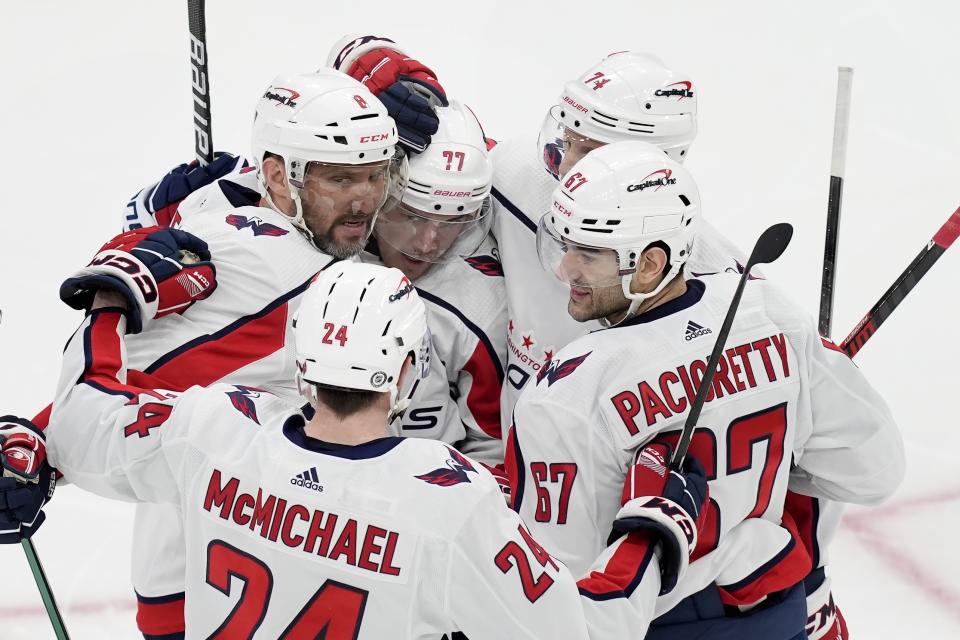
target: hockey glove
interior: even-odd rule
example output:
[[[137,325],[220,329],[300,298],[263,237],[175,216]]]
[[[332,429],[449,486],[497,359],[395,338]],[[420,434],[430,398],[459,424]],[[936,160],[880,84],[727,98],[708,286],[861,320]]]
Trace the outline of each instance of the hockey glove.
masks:
[[[421,152],[430,144],[431,136],[437,132],[439,124],[434,107],[448,105],[445,91],[436,78],[433,71],[418,61],[409,58],[404,54],[389,48],[379,48],[363,54],[349,67],[348,74],[362,83],[383,102],[389,114],[396,122],[401,144],[411,152]]]
[[[627,532],[642,530],[649,531],[660,544],[661,595],[671,591],[688,566],[690,553],[694,550],[709,494],[705,471],[700,463],[692,455],[686,457],[682,474],[668,468],[669,452],[665,444],[647,445],[638,452],[634,465],[628,470],[621,501],[622,506],[613,524],[612,540]]]
[[[0,467],[3,473],[0,479],[0,544],[16,543],[25,538],[29,538],[42,524],[45,518],[42,508],[53,495],[56,483],[55,472],[46,461],[45,437],[42,431],[28,420],[9,415],[0,417]]]
[[[211,295],[217,286],[215,269],[206,242],[187,232],[177,229],[162,229],[158,227],[148,227],[121,234],[103,246],[87,267],[80,270],[62,284],[60,290],[60,298],[73,308],[89,310],[96,292],[101,288],[115,290],[127,300],[127,325],[129,333],[138,333],[154,319],[172,313],[183,313],[195,302]]]
[[[137,229],[155,225],[163,227],[172,226],[179,204],[193,192],[229,174],[249,166],[248,162],[245,158],[221,151],[215,153],[213,163],[201,167],[197,161],[181,164],[170,171],[158,182],[142,189],[126,205],[123,230]]]

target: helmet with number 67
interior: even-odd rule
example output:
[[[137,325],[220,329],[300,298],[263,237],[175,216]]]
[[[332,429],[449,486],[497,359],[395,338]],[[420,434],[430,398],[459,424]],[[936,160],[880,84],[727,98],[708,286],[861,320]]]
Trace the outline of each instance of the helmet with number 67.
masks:
[[[539,259],[544,268],[577,290],[602,289],[619,286],[625,297],[631,301],[628,316],[636,310],[642,301],[659,293],[680,271],[690,254],[700,207],[698,188],[689,172],[653,145],[642,142],[623,142],[605,146],[590,153],[573,167],[553,194],[551,210],[541,218],[537,234]],[[655,244],[663,248],[668,257],[662,280],[651,292],[635,292],[630,289],[642,253]]]
[[[316,402],[316,385],[343,390],[389,392],[392,413],[402,411],[408,404],[417,381],[426,376],[429,370],[430,340],[423,303],[407,277],[397,269],[371,264],[342,261],[333,264],[319,274],[306,293],[294,321],[298,382],[302,394],[312,403]],[[408,358],[412,358],[412,367],[404,377],[403,388],[399,388],[400,375]]]
[[[682,162],[696,135],[697,93],[688,75],[668,68],[659,58],[651,54],[625,51],[611,54],[576,79],[566,84],[556,106],[551,109],[545,120],[540,139],[544,160],[549,170],[559,177],[591,148],[614,142],[637,140],[655,144],[673,159]],[[573,147],[580,152],[567,157]]]

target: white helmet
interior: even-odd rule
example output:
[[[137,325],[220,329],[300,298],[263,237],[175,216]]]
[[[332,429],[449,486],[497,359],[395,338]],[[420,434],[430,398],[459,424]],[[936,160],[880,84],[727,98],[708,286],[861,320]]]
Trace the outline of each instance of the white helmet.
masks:
[[[343,165],[361,165],[394,160],[398,138],[395,124],[382,103],[363,85],[346,75],[331,69],[324,68],[312,73],[278,75],[264,92],[256,107],[252,133],[253,158],[263,183],[262,165],[265,153],[269,152],[282,157],[297,211],[294,223],[310,235],[303,223],[299,191],[303,186],[309,163],[314,162]]]
[[[690,173],[655,146],[644,142],[623,142],[611,144],[590,152],[568,172],[563,182],[553,193],[551,210],[541,218],[537,234],[539,258],[543,267],[565,282],[580,287],[599,288],[621,285],[624,295],[632,301],[627,316],[632,315],[643,300],[659,293],[678,273],[690,255],[700,206],[698,189]],[[630,286],[641,253],[658,240],[669,248],[669,269],[653,292],[631,293]]]
[[[474,254],[487,235],[491,222],[492,163],[488,155],[484,133],[473,112],[461,103],[451,100],[449,106],[436,108],[440,126],[426,150],[410,159],[406,181],[392,183],[391,201],[377,220],[375,238],[412,258],[429,262],[444,262],[468,257]]]
[[[301,391],[310,402],[316,402],[314,384],[361,391],[389,392],[393,414],[405,409],[418,382],[429,373],[430,339],[423,303],[410,281],[400,270],[367,263],[339,261],[322,271],[307,291],[294,320],[298,381]],[[398,389],[399,375],[408,356],[412,356],[414,366],[404,383],[404,389]]]
[[[611,54],[576,79],[566,84],[557,105],[552,108],[545,120],[540,142],[547,168],[556,176],[562,154],[564,133],[576,135],[605,143],[634,140],[642,140],[656,145],[676,161],[682,162],[696,135],[696,93],[689,75],[669,69],[658,57],[651,54],[625,51]]]

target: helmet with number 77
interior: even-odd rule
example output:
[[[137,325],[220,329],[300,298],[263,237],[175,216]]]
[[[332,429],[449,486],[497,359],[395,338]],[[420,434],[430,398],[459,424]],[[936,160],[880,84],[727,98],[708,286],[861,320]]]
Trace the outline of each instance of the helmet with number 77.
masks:
[[[493,167],[487,151],[484,133],[475,115],[466,105],[451,99],[449,106],[436,108],[440,126],[426,150],[410,159],[407,180],[392,185],[391,199],[376,223],[374,234],[382,248],[384,243],[410,258],[424,262],[437,263],[453,261],[473,255],[488,234],[491,222],[491,195]]]
[[[589,153],[570,170],[553,194],[551,210],[541,218],[537,234],[538,253],[542,266],[562,281],[575,287],[600,289],[619,285],[631,304],[626,315],[632,315],[644,300],[657,294],[678,274],[691,253],[700,206],[698,189],[690,173],[655,146],[644,142],[622,142],[607,145]],[[631,283],[643,252],[656,242],[669,254],[666,271],[657,288],[648,292],[631,292]]]
[[[417,382],[428,374],[431,343],[424,305],[410,281],[400,270],[373,264],[341,261],[333,264],[319,274],[306,293],[294,321],[298,382],[302,394],[312,403],[316,402],[315,385],[347,390],[390,393],[391,414],[406,409]],[[408,357],[412,359],[412,367],[399,388],[400,374]]]

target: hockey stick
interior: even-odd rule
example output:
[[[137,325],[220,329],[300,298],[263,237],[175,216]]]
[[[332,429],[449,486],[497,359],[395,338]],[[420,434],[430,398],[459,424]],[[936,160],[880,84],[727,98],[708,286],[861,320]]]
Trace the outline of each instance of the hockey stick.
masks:
[[[829,338],[832,330],[832,313],[834,297],[842,189],[844,178],[850,101],[853,69],[849,67],[838,67],[838,77],[830,181],[828,199],[826,231],[823,265],[819,317],[819,331],[821,335]]]
[[[21,544],[51,623],[54,629],[57,640],[69,640],[69,636],[58,607],[54,598],[52,590],[47,579],[38,555],[31,539],[27,538],[21,540]],[[2,311],[0,311],[0,321],[2,321]],[[29,458],[29,453],[24,455]]]
[[[213,162],[212,131],[208,67],[205,24],[205,0],[187,0],[191,41],[191,63],[194,116],[195,149],[196,157],[202,167]]]
[[[905,270],[859,322],[839,346],[851,358],[860,350],[918,282],[960,235],[960,207],[948,219]]]
[[[685,421],[680,439],[671,459],[670,466],[676,470],[681,469],[708,392],[711,387],[723,350],[752,267],[758,264],[769,264],[778,259],[786,249],[792,237],[793,229],[789,223],[780,223],[772,226],[763,232],[757,241],[744,268],[736,291],[716,340],[715,344],[689,413]]]
[[[69,640],[69,635],[43,568],[31,539],[22,539],[21,544],[23,549],[49,618],[54,630],[57,640]]]

